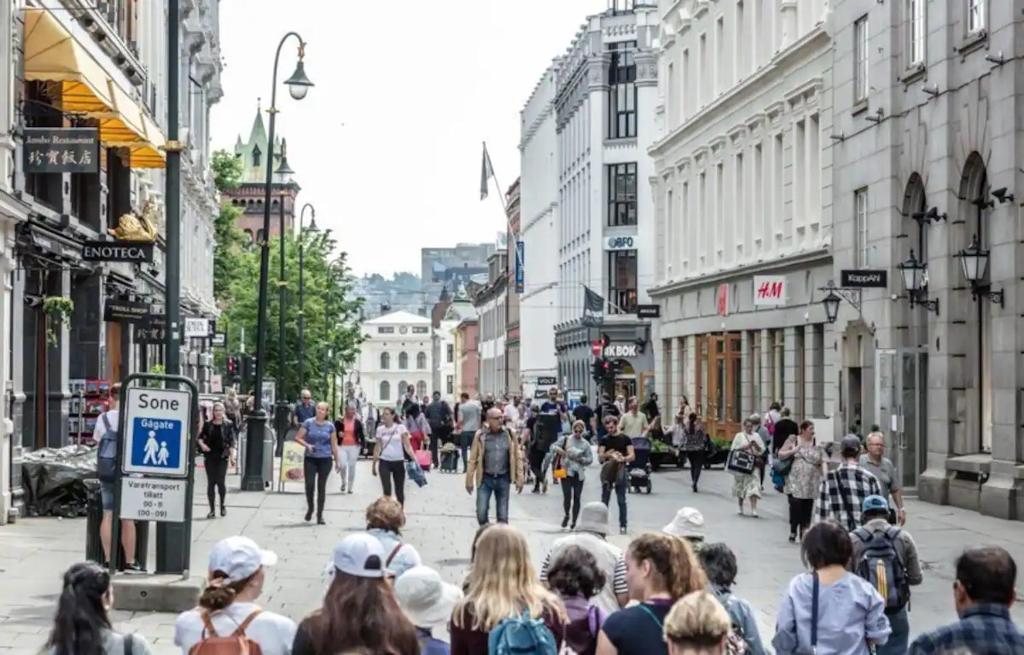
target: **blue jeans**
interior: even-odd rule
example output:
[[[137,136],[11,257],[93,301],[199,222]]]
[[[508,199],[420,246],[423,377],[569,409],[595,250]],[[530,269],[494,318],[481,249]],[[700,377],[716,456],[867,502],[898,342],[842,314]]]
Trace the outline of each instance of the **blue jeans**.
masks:
[[[628,479],[624,469],[614,483],[614,487],[618,503],[619,513],[619,525],[623,528],[627,527],[627,502],[626,498],[628,487]],[[601,499],[602,503],[608,506],[613,485],[603,481]]]
[[[482,525],[489,522],[488,514],[492,492],[495,498],[497,521],[501,523],[508,523],[508,510],[511,484],[510,474],[499,475],[484,474],[477,491],[476,506],[478,523]]]
[[[909,625],[908,612],[906,606],[894,614],[887,614],[892,631],[887,642],[883,645],[876,646],[876,655],[905,655],[908,649],[909,635]]]

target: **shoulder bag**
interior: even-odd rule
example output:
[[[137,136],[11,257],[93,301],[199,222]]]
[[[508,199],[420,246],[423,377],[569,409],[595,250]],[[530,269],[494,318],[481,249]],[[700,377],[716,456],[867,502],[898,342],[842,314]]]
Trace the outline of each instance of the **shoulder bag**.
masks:
[[[730,450],[726,466],[726,469],[733,473],[742,475],[751,474],[755,467],[756,456],[749,450],[734,448]]]

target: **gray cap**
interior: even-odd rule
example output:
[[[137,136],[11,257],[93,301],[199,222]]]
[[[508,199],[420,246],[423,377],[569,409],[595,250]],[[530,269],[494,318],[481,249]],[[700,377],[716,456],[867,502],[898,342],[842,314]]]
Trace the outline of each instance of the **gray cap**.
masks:
[[[848,434],[841,439],[840,446],[841,453],[855,452],[859,453],[862,447],[862,443],[859,437],[853,434]]]
[[[608,522],[609,518],[608,507],[602,503],[596,501],[585,504],[581,509],[579,520],[577,524],[577,530],[592,532],[602,535],[606,535],[608,531]]]

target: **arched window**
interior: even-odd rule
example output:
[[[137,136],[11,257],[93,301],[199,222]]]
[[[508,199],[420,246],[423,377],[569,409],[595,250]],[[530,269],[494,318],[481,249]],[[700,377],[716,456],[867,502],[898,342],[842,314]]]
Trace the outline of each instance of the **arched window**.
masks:
[[[398,369],[404,370],[408,368],[408,354],[404,351],[399,354],[398,363]]]
[[[390,385],[388,381],[382,381],[380,384],[379,400],[384,401],[390,401]]]
[[[380,354],[380,368],[385,370],[390,368],[390,355],[387,351]]]
[[[416,359],[416,368],[419,370],[423,370],[427,368],[426,357],[425,352],[418,352]]]
[[[397,393],[399,397],[406,393],[408,385],[406,381],[402,380],[399,384]]]
[[[417,397],[421,398],[427,394],[427,385],[425,381],[421,380],[417,382],[416,389],[416,393]]]

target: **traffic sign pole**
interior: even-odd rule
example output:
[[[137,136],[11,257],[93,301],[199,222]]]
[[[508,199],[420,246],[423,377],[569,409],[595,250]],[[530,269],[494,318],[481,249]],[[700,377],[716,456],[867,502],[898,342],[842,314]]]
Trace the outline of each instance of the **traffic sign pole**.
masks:
[[[153,516],[157,522],[157,546],[156,573],[180,573],[187,579],[189,572],[195,470],[194,447],[199,418],[198,403],[198,389],[191,379],[178,375],[159,375],[147,373],[136,373],[128,376],[123,384],[119,401],[119,443],[115,482],[110,561],[111,575],[117,571],[123,498],[122,489],[125,471],[143,470],[143,480],[169,482],[185,479],[184,522],[166,522],[167,516]],[[142,464],[134,462],[129,446],[134,444],[135,435],[129,421],[150,421],[149,417],[135,417],[129,402],[133,391],[146,388],[131,383],[153,381],[161,383],[161,388],[151,388],[151,395],[156,399],[167,395],[169,385],[185,387],[188,398],[188,408],[184,422],[180,427],[183,444],[176,445],[178,458],[174,459],[167,444],[160,447],[167,453],[158,452],[156,460],[168,462],[166,466],[147,467],[145,456]],[[153,427],[147,438],[154,438],[160,427]],[[166,469],[168,474],[150,473],[151,469]],[[172,489],[177,485],[166,484],[161,486]],[[162,423],[158,416],[153,422]],[[169,465],[176,460],[178,467]],[[180,393],[173,389],[175,396]]]

